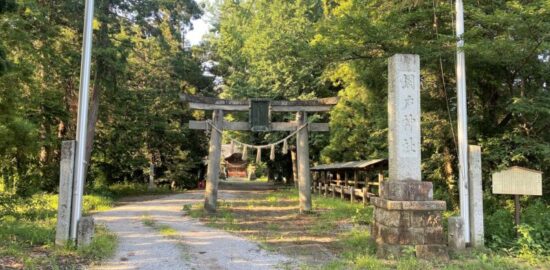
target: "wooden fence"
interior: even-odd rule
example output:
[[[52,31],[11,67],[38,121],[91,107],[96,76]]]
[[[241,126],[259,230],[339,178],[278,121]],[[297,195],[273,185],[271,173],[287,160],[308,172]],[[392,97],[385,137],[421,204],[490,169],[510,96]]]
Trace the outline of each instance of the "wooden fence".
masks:
[[[371,196],[378,196],[380,183],[384,180],[384,174],[387,170],[388,163],[387,159],[375,159],[377,160],[359,161],[354,161],[342,163],[335,163],[315,166],[311,168],[312,176],[312,187],[313,193],[321,194],[325,196],[339,197],[343,199],[349,199],[351,202],[360,201],[367,205]]]

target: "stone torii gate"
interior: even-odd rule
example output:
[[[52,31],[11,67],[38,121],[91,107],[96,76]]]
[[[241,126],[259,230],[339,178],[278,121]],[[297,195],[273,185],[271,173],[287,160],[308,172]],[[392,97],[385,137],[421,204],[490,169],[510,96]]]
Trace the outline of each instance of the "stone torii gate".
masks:
[[[189,121],[189,129],[202,130],[210,129],[209,123],[217,130],[250,131],[293,131],[297,130],[297,158],[300,212],[311,211],[311,181],[309,161],[309,148],[308,135],[309,131],[316,132],[325,132],[329,131],[328,123],[307,123],[307,113],[318,112],[327,112],[338,102],[338,98],[334,97],[307,101],[279,101],[264,99],[255,99],[239,101],[180,94],[181,101],[188,103],[191,109],[213,111],[212,122],[204,121]],[[209,159],[207,172],[204,209],[209,212],[215,212],[217,207],[217,198],[219,177],[222,136],[218,131],[211,132],[209,151]],[[249,111],[249,122],[229,122],[224,120],[225,111]],[[296,120],[291,122],[271,122],[271,112],[296,112]],[[307,124],[307,128],[302,126]]]

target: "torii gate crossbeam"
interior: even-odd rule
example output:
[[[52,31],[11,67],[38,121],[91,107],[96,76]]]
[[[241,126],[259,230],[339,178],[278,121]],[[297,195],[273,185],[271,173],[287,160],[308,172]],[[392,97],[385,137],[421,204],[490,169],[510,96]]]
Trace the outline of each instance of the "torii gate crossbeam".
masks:
[[[204,110],[213,110],[212,125],[219,130],[251,131],[252,129],[250,122],[228,122],[223,119],[225,111],[249,111],[252,103],[248,100],[242,101],[221,99],[209,97],[203,97],[181,94],[180,97],[181,101],[188,103],[191,109]],[[296,112],[296,121],[288,122],[277,122],[269,123],[269,131],[294,131],[306,124],[308,112],[328,112],[338,101],[337,97],[319,99],[304,101],[269,101],[269,110],[275,112]],[[297,134],[297,162],[299,191],[300,211],[303,212],[311,211],[311,181],[309,161],[309,148],[308,137],[309,131],[313,131],[324,132],[329,131],[328,123],[310,123],[307,128],[300,129]],[[217,194],[219,178],[219,166],[215,166],[220,163],[222,134],[216,132],[212,132],[210,140],[209,153],[209,159],[206,182],[204,207],[207,212],[215,212],[217,207]],[[209,129],[207,121],[189,121],[189,129],[204,130]]]

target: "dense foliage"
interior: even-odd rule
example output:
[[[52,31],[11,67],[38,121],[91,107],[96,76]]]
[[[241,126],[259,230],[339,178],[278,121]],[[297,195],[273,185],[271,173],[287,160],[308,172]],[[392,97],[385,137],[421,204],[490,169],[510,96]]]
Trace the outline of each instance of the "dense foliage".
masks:
[[[200,7],[193,0],[163,1],[144,1],[96,0],[93,41],[91,94],[89,117],[89,141],[87,146],[91,153],[88,182],[106,184],[124,181],[144,181],[148,173],[149,163],[155,164],[159,176],[163,174],[181,183],[192,185],[197,180],[191,177],[204,154],[204,136],[193,133],[183,126],[192,114],[179,103],[178,92],[209,92],[212,88],[212,79],[204,76],[199,62],[186,42],[185,33],[190,26],[190,20],[201,15]],[[0,190],[25,195],[40,190],[53,191],[57,187],[60,141],[75,138],[84,1],[1,1],[0,6]]]
[[[330,114],[331,133],[329,141],[324,137],[314,136],[311,151],[313,162],[332,162],[387,157],[387,58],[396,53],[414,53],[420,55],[422,88],[422,161],[423,179],[435,182],[437,198],[446,199],[451,210],[458,208],[457,180],[456,111],[454,1],[313,0],[279,1],[258,0],[238,1],[223,1],[219,8],[218,29],[205,46],[213,50],[212,59],[218,63],[211,71],[223,77],[222,96],[235,98],[268,97],[278,99],[303,99],[337,95],[342,99]],[[535,203],[534,198],[524,198],[525,215],[536,210],[548,216],[550,165],[550,94],[550,5],[548,1],[465,1],[467,83],[470,144],[481,144],[487,215],[488,239],[495,248],[519,247],[515,241],[509,197],[490,195],[491,173],[514,164],[542,171],[544,178],[544,197]],[[521,240],[529,238],[544,249],[550,241],[543,232],[549,230],[540,219],[525,219]],[[268,136],[259,141],[271,141]]]
[[[313,134],[310,138],[312,162],[321,163],[387,157],[387,58],[396,53],[416,53],[421,57],[422,133],[423,179],[435,182],[435,197],[447,200],[451,212],[458,207],[457,181],[456,106],[454,8],[453,1],[321,0],[236,0],[214,1],[214,31],[202,45],[191,48],[185,41],[191,20],[204,12],[194,0],[165,1],[96,0],[91,95],[89,157],[88,180],[97,186],[123,182],[145,182],[150,164],[155,164],[158,175],[192,186],[207,144],[205,134],[188,130],[184,125],[190,118],[205,118],[207,114],[193,113],[178,102],[180,92],[240,99],[259,97],[288,100],[340,96],[340,102],[329,114],[311,115],[314,121],[330,121],[331,134]],[[550,132],[550,2],[546,0],[518,1],[465,1],[467,83],[470,144],[481,144],[488,246],[525,255],[530,252],[547,255],[549,248]],[[82,28],[83,1],[26,1],[0,0],[0,190],[3,194],[30,195],[40,190],[55,191],[58,180],[60,142],[75,137]],[[544,194],[542,198],[522,198],[524,220],[518,238],[512,220],[512,205],[509,197],[491,195],[491,173],[514,164],[543,171]],[[286,133],[230,134],[250,143],[266,143],[282,138]],[[290,168],[288,155],[267,163],[269,169]],[[295,116],[282,113],[273,115],[275,121],[291,121]],[[212,78],[203,74],[203,66],[220,79],[216,88]],[[227,118],[244,119],[246,115],[234,114]]]

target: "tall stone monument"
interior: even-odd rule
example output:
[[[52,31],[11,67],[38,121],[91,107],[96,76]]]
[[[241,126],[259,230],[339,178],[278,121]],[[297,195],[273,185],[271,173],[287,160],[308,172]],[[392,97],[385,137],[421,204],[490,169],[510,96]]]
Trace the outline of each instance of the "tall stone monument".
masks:
[[[380,197],[373,197],[371,201],[375,208],[374,213],[374,221],[371,229],[372,236],[378,246],[377,253],[378,257],[400,256],[405,249],[414,248],[417,257],[427,258],[431,257],[448,258],[445,235],[442,224],[442,213],[446,208],[446,201],[433,201],[433,187],[431,182],[421,181],[421,174],[420,91],[420,61],[418,55],[412,55],[396,54],[389,59],[389,91],[388,106],[389,132],[388,136],[389,146],[389,179],[380,184]]]

